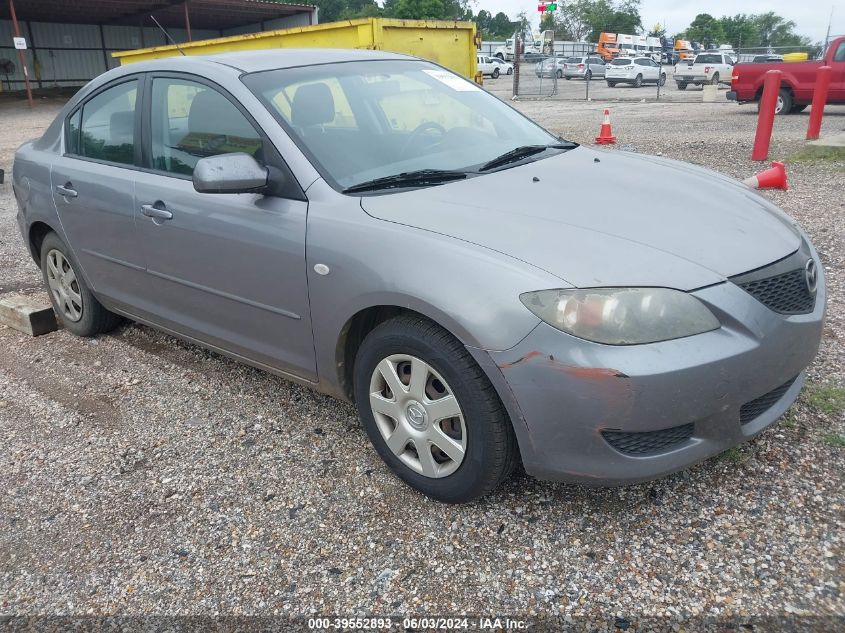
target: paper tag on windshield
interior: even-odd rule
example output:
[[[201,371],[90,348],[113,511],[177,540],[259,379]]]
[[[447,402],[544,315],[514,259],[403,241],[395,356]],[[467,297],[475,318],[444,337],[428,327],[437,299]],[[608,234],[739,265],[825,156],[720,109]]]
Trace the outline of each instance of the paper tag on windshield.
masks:
[[[481,89],[475,83],[465,80],[448,71],[435,69],[423,69],[423,72],[456,91],[472,91]]]

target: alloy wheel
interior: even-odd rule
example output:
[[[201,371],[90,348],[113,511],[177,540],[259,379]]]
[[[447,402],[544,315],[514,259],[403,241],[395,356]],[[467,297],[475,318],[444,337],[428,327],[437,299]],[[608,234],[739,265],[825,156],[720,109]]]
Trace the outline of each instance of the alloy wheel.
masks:
[[[82,318],[83,310],[83,300],[76,274],[67,258],[59,250],[51,249],[47,254],[47,280],[56,305],[62,312],[63,317],[73,322],[77,322]]]
[[[439,373],[424,360],[405,354],[394,354],[380,361],[371,375],[369,394],[370,404],[377,427],[389,450],[411,469],[425,477],[435,478],[445,477],[455,472],[463,462],[467,447],[467,432],[462,410],[450,387]]]

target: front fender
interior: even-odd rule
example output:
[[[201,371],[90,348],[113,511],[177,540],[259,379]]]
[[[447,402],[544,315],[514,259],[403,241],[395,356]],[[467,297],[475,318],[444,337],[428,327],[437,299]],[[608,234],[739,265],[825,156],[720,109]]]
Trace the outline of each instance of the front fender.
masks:
[[[519,302],[519,293],[539,288],[568,287],[561,279],[521,261],[486,248],[429,231],[371,217],[349,198],[332,192],[324,197],[309,189],[310,198],[306,248],[308,282],[318,373],[327,390],[337,387],[336,351],[344,326],[352,316],[364,309],[375,306],[394,306],[419,312],[446,328],[464,344],[475,348],[499,350],[510,348],[527,335],[540,321]],[[328,274],[317,274],[314,267],[320,264],[329,268]]]

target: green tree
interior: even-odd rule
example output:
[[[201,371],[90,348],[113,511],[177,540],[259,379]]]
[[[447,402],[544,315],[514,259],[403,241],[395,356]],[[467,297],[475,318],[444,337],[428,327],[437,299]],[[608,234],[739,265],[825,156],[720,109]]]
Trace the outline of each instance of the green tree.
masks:
[[[686,32],[687,39],[703,43],[707,46],[718,46],[725,36],[721,22],[708,13],[703,13],[697,15],[690,25]]]
[[[640,0],[624,0],[620,1],[608,0],[581,0],[575,3],[577,11],[582,22],[590,28],[586,38],[597,43],[601,32],[634,34],[639,33],[643,25],[639,11]]]
[[[453,0],[397,0],[391,2],[389,9],[386,1],[384,6],[385,15],[403,19],[454,19],[462,17],[464,12],[459,3]]]
[[[660,23],[656,23],[656,24],[652,26],[651,30],[648,31],[647,36],[652,37],[664,38],[666,35],[666,30],[664,26]]]
[[[722,16],[719,21],[722,27],[724,35],[724,39],[731,44],[734,48],[759,46],[759,35],[753,17],[745,14],[738,14],[732,17],[726,16]]]

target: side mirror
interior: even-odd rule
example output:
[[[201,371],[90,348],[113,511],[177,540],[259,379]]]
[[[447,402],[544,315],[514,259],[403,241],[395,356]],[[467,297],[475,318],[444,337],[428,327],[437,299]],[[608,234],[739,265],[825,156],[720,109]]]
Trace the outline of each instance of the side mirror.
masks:
[[[259,193],[267,188],[269,172],[267,168],[261,165],[251,156],[245,153],[228,153],[199,159],[194,169],[192,181],[195,191],[202,193]]]

